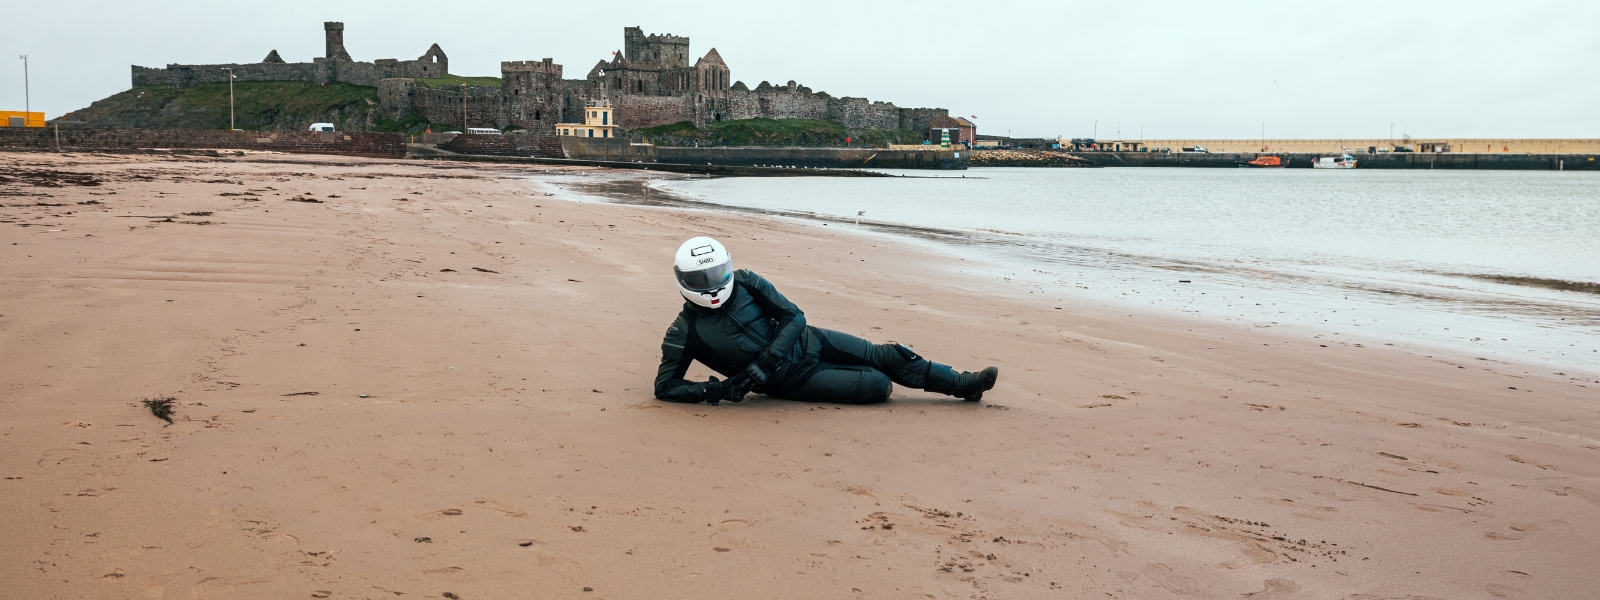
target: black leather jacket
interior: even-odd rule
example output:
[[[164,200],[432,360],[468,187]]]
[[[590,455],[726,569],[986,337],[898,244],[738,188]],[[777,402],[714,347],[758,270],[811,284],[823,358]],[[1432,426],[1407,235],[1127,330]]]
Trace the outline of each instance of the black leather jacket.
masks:
[[[803,378],[818,362],[820,343],[808,328],[803,312],[760,276],[750,270],[737,270],[734,275],[732,295],[720,309],[709,309],[687,302],[665,336],[662,345],[662,358],[655,383],[655,395],[658,399],[677,402],[697,402],[721,398],[720,384],[687,381],[684,377],[692,361],[698,361],[725,377],[733,377],[743,372],[752,363],[760,362],[769,367],[769,381],[754,390],[763,393],[779,390]]]

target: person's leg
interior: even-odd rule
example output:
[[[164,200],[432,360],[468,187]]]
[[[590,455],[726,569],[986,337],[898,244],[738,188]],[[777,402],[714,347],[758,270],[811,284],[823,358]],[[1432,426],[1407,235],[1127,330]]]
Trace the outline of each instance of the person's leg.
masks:
[[[837,331],[812,327],[821,342],[821,360],[832,364],[869,366],[884,373],[895,383],[905,386],[954,396],[973,401],[981,400],[983,392],[992,388],[999,370],[992,366],[977,373],[963,372],[959,373],[949,366],[927,360],[902,344],[874,344],[864,339]]]
[[[775,396],[784,399],[815,402],[829,402],[853,404],[865,404],[886,402],[892,390],[890,378],[883,373],[866,366],[850,366],[821,363],[812,372],[810,376],[793,388],[780,391]]]

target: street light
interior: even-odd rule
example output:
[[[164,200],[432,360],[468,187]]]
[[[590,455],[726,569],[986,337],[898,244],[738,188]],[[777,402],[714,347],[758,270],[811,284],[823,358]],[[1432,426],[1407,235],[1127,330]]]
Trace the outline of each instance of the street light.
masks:
[[[235,130],[234,99],[233,82],[236,77],[233,73],[231,68],[223,68],[220,70],[228,71],[229,77],[230,103],[230,130]]]
[[[25,104],[24,127],[29,119],[28,113],[31,113],[31,102],[28,78],[28,55],[19,55],[19,59],[24,60],[25,80]]]

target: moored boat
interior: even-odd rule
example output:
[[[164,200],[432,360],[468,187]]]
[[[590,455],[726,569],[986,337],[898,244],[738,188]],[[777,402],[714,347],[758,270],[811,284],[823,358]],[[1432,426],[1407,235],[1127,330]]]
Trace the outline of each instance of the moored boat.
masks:
[[[1352,169],[1356,167],[1357,161],[1351,154],[1346,153],[1338,157],[1321,157],[1313,161],[1312,168],[1321,169]]]
[[[1278,156],[1260,156],[1247,162],[1239,164],[1240,167],[1255,167],[1259,168],[1284,167],[1285,163]]]

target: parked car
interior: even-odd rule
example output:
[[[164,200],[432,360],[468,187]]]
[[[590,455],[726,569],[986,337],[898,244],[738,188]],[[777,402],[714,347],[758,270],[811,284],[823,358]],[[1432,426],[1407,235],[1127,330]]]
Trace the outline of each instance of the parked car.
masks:
[[[1196,145],[1197,146],[1187,147],[1182,149],[1183,152],[1196,153],[1210,153],[1205,147]]]
[[[331,132],[335,131],[335,125],[331,123],[314,123],[309,126],[309,131],[324,132]]]

